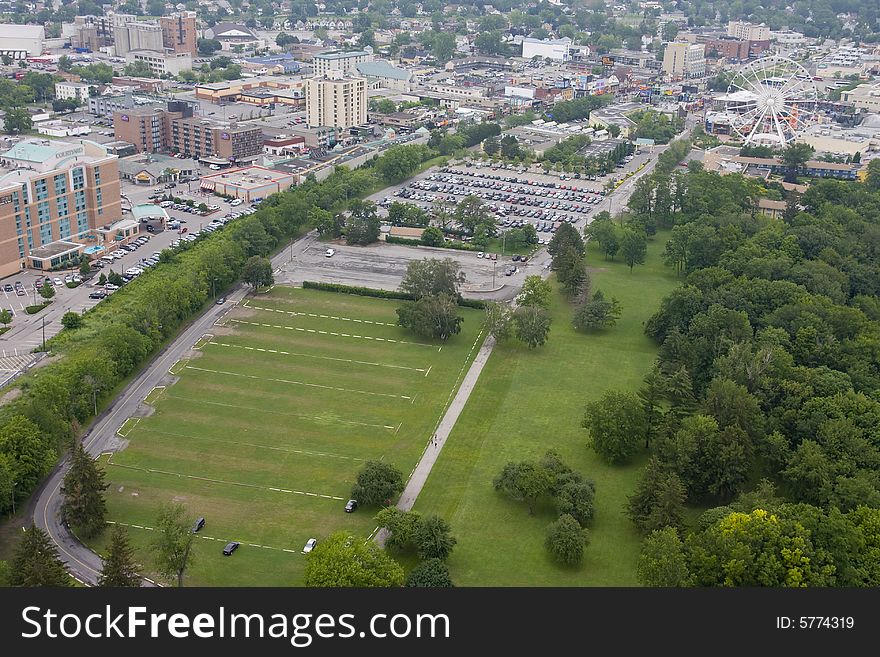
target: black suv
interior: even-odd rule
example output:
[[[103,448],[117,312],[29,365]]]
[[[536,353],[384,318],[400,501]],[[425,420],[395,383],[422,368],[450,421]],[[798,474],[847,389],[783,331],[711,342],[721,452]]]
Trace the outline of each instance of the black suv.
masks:
[[[355,499],[351,499],[347,501],[347,502],[344,508],[345,513],[351,513],[358,507],[358,503]]]
[[[240,543],[234,541],[229,543],[224,547],[223,551],[223,555],[230,556],[240,545]]]
[[[192,533],[196,533],[205,526],[205,517],[201,517],[196,520],[192,529]]]

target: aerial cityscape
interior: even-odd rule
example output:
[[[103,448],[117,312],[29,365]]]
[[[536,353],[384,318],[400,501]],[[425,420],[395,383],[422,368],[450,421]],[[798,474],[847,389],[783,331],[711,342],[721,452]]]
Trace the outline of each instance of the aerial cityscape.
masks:
[[[876,3],[823,0],[554,0],[458,4],[426,0],[0,1],[0,587],[877,587],[880,579],[880,18]]]

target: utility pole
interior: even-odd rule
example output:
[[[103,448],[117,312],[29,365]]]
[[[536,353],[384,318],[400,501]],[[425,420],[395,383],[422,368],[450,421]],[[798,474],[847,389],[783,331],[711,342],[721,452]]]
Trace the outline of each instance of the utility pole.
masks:
[[[492,285],[492,287],[493,291],[495,288],[495,275],[497,263],[497,261],[493,261]]]
[[[43,316],[42,319],[42,349],[45,353],[45,316]]]

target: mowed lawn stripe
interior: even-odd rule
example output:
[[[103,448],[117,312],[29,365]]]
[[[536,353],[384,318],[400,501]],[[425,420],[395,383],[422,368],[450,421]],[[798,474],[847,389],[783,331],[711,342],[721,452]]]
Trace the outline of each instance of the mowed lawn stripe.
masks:
[[[378,398],[351,398],[344,408],[328,404],[328,394],[316,389],[298,389],[297,394],[293,394],[293,388],[260,381],[251,381],[246,387],[233,377],[218,377],[193,370],[184,370],[185,375],[180,377],[176,384],[168,388],[163,400],[154,405],[157,414],[161,413],[171,399],[178,395],[182,397],[200,397],[212,401],[226,401],[233,405],[247,406],[256,409],[264,408],[268,410],[287,411],[312,417],[350,420],[375,425],[392,425],[407,404],[396,399]],[[279,417],[261,416],[258,412],[252,419],[260,424],[270,424],[281,421],[285,426],[291,421]],[[185,417],[189,412],[188,408],[176,406],[178,412]],[[351,427],[334,427],[334,431],[351,431]]]
[[[223,439],[241,438],[250,442],[314,452],[345,454],[357,458],[367,458],[372,454],[376,456],[385,454],[398,439],[393,430],[356,427],[345,427],[345,431],[336,431],[330,416],[324,425],[314,421],[307,426],[297,422],[282,424],[266,421],[266,416],[261,414],[244,414],[238,409],[216,408],[187,405],[186,414],[176,413],[158,413],[145,422],[139,423],[138,428],[151,428],[168,433],[181,433],[189,435],[204,435],[210,438]]]
[[[279,378],[319,384],[327,387],[410,396],[415,387],[422,383],[425,373],[391,368],[380,370],[372,366],[354,363],[330,362],[292,357],[266,351],[228,348],[215,344],[207,344],[202,351],[205,356],[190,361],[188,367],[220,370],[269,378]]]
[[[364,340],[378,343],[410,345],[433,349],[442,346],[413,340],[411,336],[405,336],[396,331],[391,335],[381,336],[375,331],[355,331],[351,332],[341,331],[332,327],[325,328],[304,326],[297,324],[270,319],[262,319],[258,317],[252,317],[248,319],[241,319],[233,317],[226,319],[226,324],[252,326],[270,328],[320,335],[330,338],[341,338],[353,340]]]
[[[144,468],[204,477],[213,480],[230,480],[250,485],[312,491],[329,495],[343,495],[347,493],[344,481],[360,467],[358,462],[352,461],[341,464],[338,460],[301,453],[271,451],[248,445],[189,438],[183,439],[155,432],[131,432],[129,447],[114,458],[113,463],[120,465],[136,465]],[[211,459],[205,459],[206,452],[211,454]]]
[[[368,395],[383,397],[388,397],[411,400],[411,396],[386,393],[333,386],[298,380],[263,376],[254,375],[224,370],[218,370],[190,365],[186,365],[185,369],[209,373],[224,376],[242,377],[247,379],[267,381],[291,385],[303,386],[344,393]]]
[[[416,368],[408,366],[340,358],[315,355],[297,352],[293,352],[271,348],[264,348],[241,344],[236,344],[229,342],[211,340],[206,344],[230,348],[235,348],[295,358],[311,358],[336,362],[347,363],[353,365],[360,365],[374,367],[381,367],[411,371],[421,373],[427,371],[425,368]]]
[[[248,300],[251,304],[285,310],[347,317],[386,323],[396,324],[398,317],[396,311],[401,301],[336,293],[327,293],[322,291],[288,287],[277,287],[268,295],[259,295]]]

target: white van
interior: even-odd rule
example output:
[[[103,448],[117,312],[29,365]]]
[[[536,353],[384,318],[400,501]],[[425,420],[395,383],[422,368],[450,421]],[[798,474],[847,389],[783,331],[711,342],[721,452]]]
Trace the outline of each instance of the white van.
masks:
[[[116,260],[113,256],[108,254],[101,257],[101,260],[107,263],[112,263]]]

